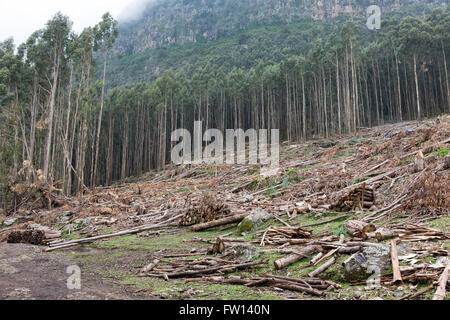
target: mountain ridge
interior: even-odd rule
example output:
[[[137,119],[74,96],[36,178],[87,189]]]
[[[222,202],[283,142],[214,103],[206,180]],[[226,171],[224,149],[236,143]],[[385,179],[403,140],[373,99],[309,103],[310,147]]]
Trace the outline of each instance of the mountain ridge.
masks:
[[[431,0],[426,1],[406,0],[401,3],[397,0],[372,1],[328,0],[317,1],[305,0],[166,0],[159,0],[148,3],[139,18],[129,21],[119,21],[120,33],[115,46],[111,63],[108,68],[110,79],[109,87],[133,84],[144,81],[152,81],[165,70],[185,68],[190,73],[198,67],[211,63],[228,71],[235,67],[246,69],[255,65],[259,60],[263,60],[266,64],[278,62],[290,55],[307,52],[318,38],[326,39],[336,25],[342,25],[350,17],[355,18],[360,25],[365,25],[368,6],[374,4],[379,5],[385,17],[396,15],[421,15],[435,7],[441,5],[441,1]],[[367,32],[366,37],[374,37]]]

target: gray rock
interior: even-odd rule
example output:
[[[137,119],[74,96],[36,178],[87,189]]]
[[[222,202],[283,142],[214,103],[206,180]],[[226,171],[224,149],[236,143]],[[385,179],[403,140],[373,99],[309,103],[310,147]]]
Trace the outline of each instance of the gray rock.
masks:
[[[247,203],[253,201],[254,197],[251,195],[247,195],[245,196],[238,201],[242,204],[245,203]]]
[[[249,261],[257,259],[260,256],[261,252],[259,248],[252,246],[237,245],[232,247],[228,249],[224,252],[224,255],[232,255],[236,257],[239,261]]]
[[[328,141],[329,142],[325,142],[319,143],[319,146],[322,148],[331,148],[335,146],[336,144],[336,143]]]
[[[18,218],[12,218],[14,217],[10,218],[9,218],[4,221],[3,220],[3,225],[8,227],[13,225],[14,224],[18,221]]]
[[[368,247],[364,249],[364,250],[354,254],[345,261],[343,263],[343,270],[344,276],[346,280],[364,280],[368,278],[372,275],[381,274],[390,267],[391,263],[390,256],[390,247],[383,245],[378,245],[375,247]]]
[[[59,223],[63,223],[68,221],[72,219],[72,217],[76,215],[77,213],[69,211],[64,211],[62,215],[57,218],[57,222]]]
[[[78,219],[74,220],[71,224],[66,225],[64,228],[66,230],[75,231],[83,229],[92,226],[92,218],[88,217],[89,218],[82,219]]]
[[[404,292],[402,291],[398,291],[394,293],[395,297],[400,297],[404,296]]]
[[[45,226],[43,226],[39,224],[33,224],[29,225],[29,228],[34,229],[32,230],[36,230],[43,231],[50,230],[50,228]]]
[[[253,212],[241,221],[241,222],[238,226],[238,230],[240,234],[245,234],[254,230],[264,224],[264,222],[271,218],[272,217],[270,214],[263,210],[258,208]]]
[[[8,274],[13,274],[19,272],[19,270],[12,266],[7,264],[0,264],[0,275],[1,273]]]

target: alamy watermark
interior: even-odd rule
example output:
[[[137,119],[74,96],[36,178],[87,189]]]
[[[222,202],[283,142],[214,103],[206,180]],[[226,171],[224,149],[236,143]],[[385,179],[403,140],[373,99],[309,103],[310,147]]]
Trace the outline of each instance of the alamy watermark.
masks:
[[[202,121],[195,121],[194,126],[193,137],[187,129],[178,129],[171,133],[171,142],[180,142],[172,149],[171,156],[172,163],[177,165],[188,164],[215,164],[219,165],[224,164],[231,165],[236,164],[240,165],[247,164],[254,165],[261,164],[261,175],[265,176],[276,175],[279,170],[279,156],[280,152],[279,135],[279,129],[274,129],[270,130],[270,144],[269,141],[269,131],[265,129],[258,130],[252,129],[245,131],[241,129],[229,129],[225,130],[225,140],[223,132],[217,129],[209,129],[202,133]]]
[[[381,8],[376,5],[372,5],[367,8],[367,13],[368,19],[366,25],[369,30],[377,30],[381,29]]]
[[[72,290],[81,290],[81,270],[79,266],[75,265],[70,265],[72,266],[68,266],[66,272],[70,275],[67,280],[67,289]]]

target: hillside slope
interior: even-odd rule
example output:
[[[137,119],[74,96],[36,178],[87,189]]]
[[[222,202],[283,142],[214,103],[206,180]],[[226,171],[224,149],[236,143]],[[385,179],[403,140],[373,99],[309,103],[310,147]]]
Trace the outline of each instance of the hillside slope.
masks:
[[[152,172],[119,185],[91,190],[81,197],[61,198],[60,207],[49,210],[36,207],[38,201],[31,202],[20,208],[11,227],[0,229],[0,236],[5,240],[11,231],[47,227],[64,232],[61,239],[51,244],[50,252],[41,252],[38,246],[32,255],[30,245],[1,243],[0,272],[10,272],[12,278],[25,277],[30,280],[20,288],[0,285],[0,298],[11,298],[12,294],[26,293],[33,298],[51,297],[61,299],[98,298],[100,291],[109,299],[138,296],[143,299],[395,299],[431,299],[435,290],[436,282],[446,265],[450,248],[449,220],[450,170],[450,116],[437,119],[385,125],[338,139],[286,145],[282,149],[280,174],[270,178],[261,178],[258,166],[197,166],[182,168],[169,166],[163,172]],[[55,257],[80,266],[86,285],[76,294],[62,288],[59,278],[48,279],[28,268],[29,262],[16,258],[21,253],[34,261],[33,270],[40,270],[55,261]],[[235,223],[193,232],[185,217],[202,217],[214,222],[231,214],[254,213],[262,210],[272,217],[243,236]],[[366,291],[368,274],[350,273],[341,265],[355,253],[371,255],[369,248],[379,248],[382,258],[375,261],[380,268],[381,287]],[[329,258],[313,265],[310,261],[315,255],[312,251],[280,268],[274,263],[312,245],[318,245]],[[397,239],[402,285],[394,285],[389,252],[391,239]],[[348,223],[353,220],[370,222],[383,237],[378,240],[376,232],[352,233]],[[425,170],[415,171],[415,158],[420,150],[425,156]],[[354,202],[353,195],[363,188],[374,193]],[[324,263],[332,264],[321,273],[311,274]],[[10,219],[0,215],[0,226]],[[228,265],[222,273],[213,268]],[[247,267],[242,270],[232,269],[236,265]],[[240,258],[242,247],[247,255]],[[80,238],[93,237],[84,239],[83,245],[79,245]],[[223,242],[224,248],[212,246]],[[215,199],[212,205],[208,197]]]

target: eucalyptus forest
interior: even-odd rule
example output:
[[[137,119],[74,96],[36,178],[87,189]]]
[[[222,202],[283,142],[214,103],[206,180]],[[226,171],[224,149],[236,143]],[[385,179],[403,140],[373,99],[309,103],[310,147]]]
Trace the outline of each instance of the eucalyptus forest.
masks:
[[[428,16],[385,20],[374,41],[363,46],[357,41],[360,28],[350,19],[325,40],[318,38],[307,55],[289,56],[279,63],[267,66],[261,61],[251,69],[234,68],[228,71],[210,63],[199,67],[190,75],[183,70],[166,70],[153,83],[140,83],[130,88],[118,87],[105,91],[106,66],[110,52],[119,31],[115,20],[107,13],[99,24],[76,35],[72,30],[69,17],[57,13],[42,30],[37,31],[23,44],[16,48],[10,39],[0,44],[1,140],[1,177],[15,176],[25,159],[52,181],[63,179],[65,194],[77,194],[87,187],[105,185],[155,169],[161,169],[168,162],[170,153],[170,133],[177,128],[193,129],[194,120],[203,121],[206,128],[279,129],[282,141],[294,141],[356,132],[358,128],[375,126],[387,122],[417,119],[450,111],[450,95],[447,60],[449,53],[450,16],[448,10],[437,9]]]

